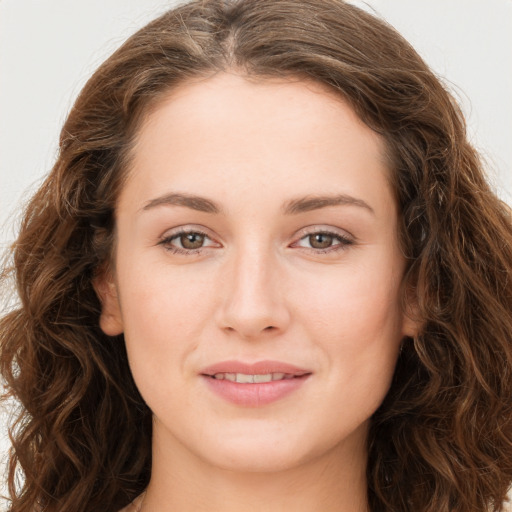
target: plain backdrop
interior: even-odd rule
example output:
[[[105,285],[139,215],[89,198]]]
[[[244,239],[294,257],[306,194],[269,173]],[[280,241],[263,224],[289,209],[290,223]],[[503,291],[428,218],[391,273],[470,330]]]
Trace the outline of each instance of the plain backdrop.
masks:
[[[89,0],[80,2],[67,0],[0,0],[0,249],[5,248],[14,237],[21,206],[28,198],[54,163],[59,131],[76,95],[97,66],[120,45],[127,36],[177,2],[166,0]],[[352,2],[383,17],[406,37],[458,98],[466,115],[471,139],[486,159],[490,180],[498,194],[512,205],[512,0],[369,0]],[[0,455],[5,454],[8,444],[5,435],[6,411],[0,418]]]

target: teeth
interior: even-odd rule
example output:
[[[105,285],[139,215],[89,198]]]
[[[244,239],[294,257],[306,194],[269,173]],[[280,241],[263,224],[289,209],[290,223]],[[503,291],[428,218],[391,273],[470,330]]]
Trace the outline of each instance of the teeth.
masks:
[[[237,373],[236,376],[236,382],[241,383],[254,383],[254,381],[255,375],[249,375]]]
[[[294,377],[292,374],[279,373],[259,374],[254,375],[250,374],[234,373],[218,373],[212,376],[218,380],[228,380],[233,382],[242,383],[263,383],[280,380],[286,379],[290,379]]]

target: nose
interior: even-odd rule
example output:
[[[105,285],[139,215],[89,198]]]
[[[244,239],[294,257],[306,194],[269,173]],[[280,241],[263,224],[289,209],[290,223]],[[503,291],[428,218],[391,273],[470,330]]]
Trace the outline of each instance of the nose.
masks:
[[[232,261],[226,261],[225,278],[222,295],[222,299],[218,312],[218,323],[225,332],[235,332],[244,339],[256,339],[261,337],[284,332],[290,321],[290,313],[286,303],[284,277],[274,256],[269,251],[255,250],[253,245],[253,250],[241,251],[233,257]]]

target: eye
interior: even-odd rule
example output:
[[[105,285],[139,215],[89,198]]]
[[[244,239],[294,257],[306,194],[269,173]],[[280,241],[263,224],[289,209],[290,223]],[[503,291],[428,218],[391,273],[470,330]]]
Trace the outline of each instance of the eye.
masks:
[[[203,246],[206,239],[206,236],[201,233],[189,232],[191,233],[184,233],[177,236],[173,237],[173,240],[179,242],[180,247],[184,249],[197,249]]]
[[[316,233],[306,236],[307,240],[311,247],[315,249],[325,249],[331,247],[336,238],[333,235],[325,233]]]
[[[348,246],[354,244],[354,240],[345,235],[323,230],[309,233],[302,237],[299,241],[294,244],[294,247],[302,247],[317,252],[324,253],[334,251],[343,250]]]
[[[216,245],[208,236],[206,233],[196,230],[180,230],[180,231],[164,237],[158,244],[162,245],[171,252],[175,253],[184,254],[198,253],[204,248]]]

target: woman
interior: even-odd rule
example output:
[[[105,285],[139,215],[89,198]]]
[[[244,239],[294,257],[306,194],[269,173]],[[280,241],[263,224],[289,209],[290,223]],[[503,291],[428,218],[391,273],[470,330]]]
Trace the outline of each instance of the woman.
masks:
[[[183,511],[187,510],[436,511],[501,510],[512,479],[512,293],[512,228],[508,209],[489,191],[476,154],[468,143],[460,110],[412,48],[386,24],[339,0],[195,1],[168,12],[133,36],[101,66],[82,91],[63,128],[57,164],[28,207],[13,254],[13,270],[21,305],[1,320],[2,374],[23,407],[13,429],[13,452],[10,462],[11,511]]]

